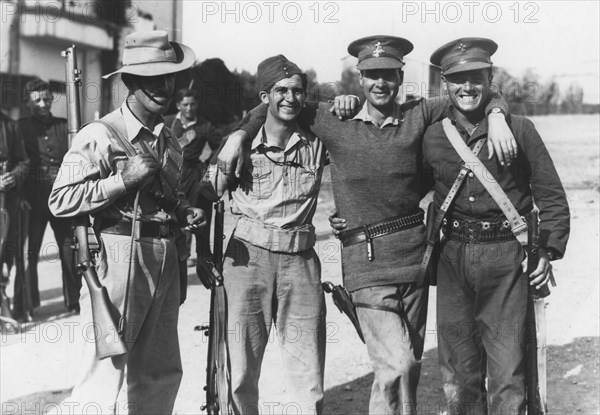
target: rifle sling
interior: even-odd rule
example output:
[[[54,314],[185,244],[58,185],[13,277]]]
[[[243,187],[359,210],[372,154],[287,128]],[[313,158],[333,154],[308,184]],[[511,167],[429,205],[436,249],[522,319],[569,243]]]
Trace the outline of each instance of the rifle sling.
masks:
[[[428,236],[426,249],[421,262],[417,283],[419,287],[423,285],[428,266],[434,251],[435,245],[438,239],[443,220],[449,208],[456,197],[470,169],[464,164],[459,173],[438,212],[432,224],[427,223],[427,226],[432,228],[428,230],[427,234]],[[483,138],[476,142],[472,152],[477,157],[487,140]]]
[[[133,216],[130,241],[130,263],[128,269],[126,287],[124,299],[124,308],[119,323],[118,330],[119,334],[124,335],[127,325],[128,312],[131,277],[136,259],[137,250],[135,246],[135,241],[139,239],[139,229],[137,217],[138,216],[140,191],[138,188],[133,205]],[[111,124],[101,119],[94,121],[103,125],[108,130],[112,137],[118,141],[121,145],[128,157],[132,157],[138,154],[134,146],[126,139],[122,133]]]

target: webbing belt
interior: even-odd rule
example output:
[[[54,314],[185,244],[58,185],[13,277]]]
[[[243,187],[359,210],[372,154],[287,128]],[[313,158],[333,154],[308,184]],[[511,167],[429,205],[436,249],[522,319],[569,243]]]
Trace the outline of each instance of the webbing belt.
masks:
[[[447,118],[442,121],[443,129],[454,148],[469,168],[479,180],[498,205],[510,223],[512,232],[523,247],[527,245],[527,225],[506,194],[488,170],[477,156],[476,157],[465,143],[450,119]]]
[[[437,241],[442,224],[447,211],[457,195],[462,185],[470,170],[466,165],[463,165],[459,173],[445,199],[441,206],[439,211],[435,217],[433,224],[427,224],[428,230],[427,234],[428,236],[426,243],[427,244],[425,252],[423,256],[418,277],[417,278],[417,286],[422,286],[424,281],[428,266],[434,251],[435,245]],[[483,138],[476,142],[472,152],[476,157],[483,147],[487,139]]]
[[[455,126],[449,118],[445,118],[442,122],[443,129],[447,137],[454,148],[464,162],[464,168],[468,171],[472,171],[500,208],[510,223],[512,233],[522,246],[526,246],[528,241],[527,232],[527,225],[498,183],[474,152],[466,144],[460,135]],[[426,273],[427,267],[431,257],[439,229],[439,226],[436,233],[430,233],[433,244],[428,243],[417,280],[417,286],[423,285]],[[455,196],[455,193],[450,200],[446,209],[451,203]],[[457,191],[465,177],[463,177],[457,189]],[[463,172],[461,169],[461,173],[457,178],[457,182]],[[439,220],[440,225],[443,219],[443,215]],[[436,217],[436,226],[438,221],[438,217]],[[439,214],[445,214],[445,210]]]

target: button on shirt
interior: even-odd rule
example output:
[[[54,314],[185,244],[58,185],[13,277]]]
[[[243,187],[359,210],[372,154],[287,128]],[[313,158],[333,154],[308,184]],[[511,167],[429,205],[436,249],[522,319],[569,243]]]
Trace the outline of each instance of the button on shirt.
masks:
[[[324,165],[324,150],[322,142],[315,136],[299,130],[290,137],[285,149],[272,145],[263,139],[264,127],[251,143],[250,160],[245,161],[245,169],[238,185],[231,193],[233,214],[246,216],[280,228],[290,228],[310,224],[315,213]],[[212,165],[207,175],[213,183],[218,172]]]

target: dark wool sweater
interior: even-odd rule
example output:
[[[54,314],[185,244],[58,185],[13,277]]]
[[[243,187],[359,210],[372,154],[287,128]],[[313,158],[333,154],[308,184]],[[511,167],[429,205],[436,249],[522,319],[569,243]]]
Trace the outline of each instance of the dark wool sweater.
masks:
[[[329,152],[335,204],[340,217],[345,219],[349,230],[396,216],[406,216],[418,212],[420,201],[430,188],[423,182],[421,144],[422,138],[428,126],[444,117],[448,101],[418,99],[400,105],[402,122],[398,126],[390,124],[380,129],[371,123],[356,119],[341,121],[329,112],[330,103],[307,104],[298,123],[307,127],[322,140]],[[425,225],[420,225],[413,228],[382,237],[373,240],[374,258],[373,262],[367,261],[366,244],[362,243],[346,247],[342,251],[344,284],[349,291],[374,286],[411,282],[416,280],[424,248]],[[249,121],[241,127],[253,138],[265,119],[266,106],[259,106],[242,122]],[[499,106],[505,110],[506,105],[499,105],[495,99],[488,107]]]

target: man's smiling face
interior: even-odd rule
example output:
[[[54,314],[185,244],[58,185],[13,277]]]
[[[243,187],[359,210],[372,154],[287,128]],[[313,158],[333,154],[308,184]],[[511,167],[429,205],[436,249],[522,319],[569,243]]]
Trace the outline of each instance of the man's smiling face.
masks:
[[[368,102],[374,107],[380,109],[388,108],[393,105],[403,79],[403,73],[397,69],[371,69],[361,71],[359,79],[359,83],[362,88]]]
[[[442,77],[446,85],[449,94],[449,98],[454,107],[464,113],[468,113],[483,109],[487,102],[490,91],[492,77],[490,68],[486,68],[477,70],[453,73]]]
[[[286,78],[281,80],[274,85],[269,92],[261,91],[260,97],[264,104],[268,104],[270,115],[285,123],[295,121],[302,109],[306,100],[306,92],[303,85],[302,78],[298,75],[294,75],[290,78]]]

